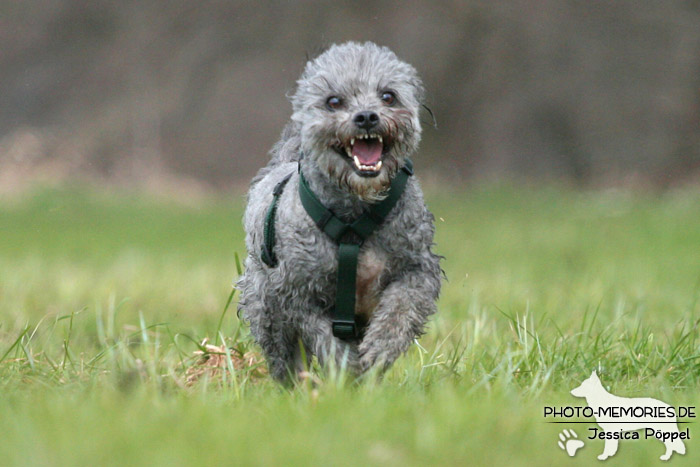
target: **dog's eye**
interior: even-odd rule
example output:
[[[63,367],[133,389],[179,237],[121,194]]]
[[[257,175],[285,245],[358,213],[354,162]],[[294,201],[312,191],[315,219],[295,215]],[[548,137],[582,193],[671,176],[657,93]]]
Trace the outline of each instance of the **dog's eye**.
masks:
[[[394,93],[390,91],[386,91],[381,94],[381,99],[386,105],[390,106],[394,104],[396,99],[396,97]]]
[[[327,108],[331,110],[336,110],[342,107],[343,104],[342,99],[336,96],[332,96],[327,99],[326,104]]]

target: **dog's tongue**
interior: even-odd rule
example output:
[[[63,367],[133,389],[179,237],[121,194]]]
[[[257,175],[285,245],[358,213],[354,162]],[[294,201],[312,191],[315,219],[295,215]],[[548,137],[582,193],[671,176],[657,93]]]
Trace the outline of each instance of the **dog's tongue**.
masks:
[[[375,165],[381,159],[383,146],[381,142],[377,139],[359,139],[355,141],[352,150],[353,156],[356,156],[363,165]]]

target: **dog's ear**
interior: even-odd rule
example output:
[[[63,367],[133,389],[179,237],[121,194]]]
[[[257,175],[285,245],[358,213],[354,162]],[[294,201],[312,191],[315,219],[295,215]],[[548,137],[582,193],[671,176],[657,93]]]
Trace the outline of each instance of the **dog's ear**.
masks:
[[[421,107],[427,111],[430,116],[432,120],[432,126],[436,129],[438,128],[437,121],[433,112],[425,103],[421,104]],[[424,123],[426,122],[421,122]]]

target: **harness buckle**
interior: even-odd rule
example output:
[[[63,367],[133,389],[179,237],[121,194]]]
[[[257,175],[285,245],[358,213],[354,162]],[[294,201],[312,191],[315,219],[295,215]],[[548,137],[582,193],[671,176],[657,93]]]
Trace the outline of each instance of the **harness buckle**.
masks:
[[[337,338],[345,340],[350,339],[354,339],[358,337],[358,329],[356,324],[354,320],[333,320],[332,324],[332,328],[333,334]]]

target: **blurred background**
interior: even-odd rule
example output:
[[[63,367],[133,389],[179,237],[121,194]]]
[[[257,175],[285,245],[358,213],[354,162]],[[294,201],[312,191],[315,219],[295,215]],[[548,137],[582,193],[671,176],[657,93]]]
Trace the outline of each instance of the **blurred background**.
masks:
[[[243,187],[265,161],[292,109],[285,95],[291,92],[306,60],[333,42],[370,40],[388,46],[419,70],[428,91],[428,104],[438,123],[426,112],[420,169],[457,181],[476,179],[559,181],[587,186],[640,183],[661,188],[700,179],[700,0],[541,0],[536,2],[520,0],[403,2],[217,1],[0,0],[0,184],[5,190],[35,182],[84,180],[120,184],[183,186],[198,185],[224,189]]]

